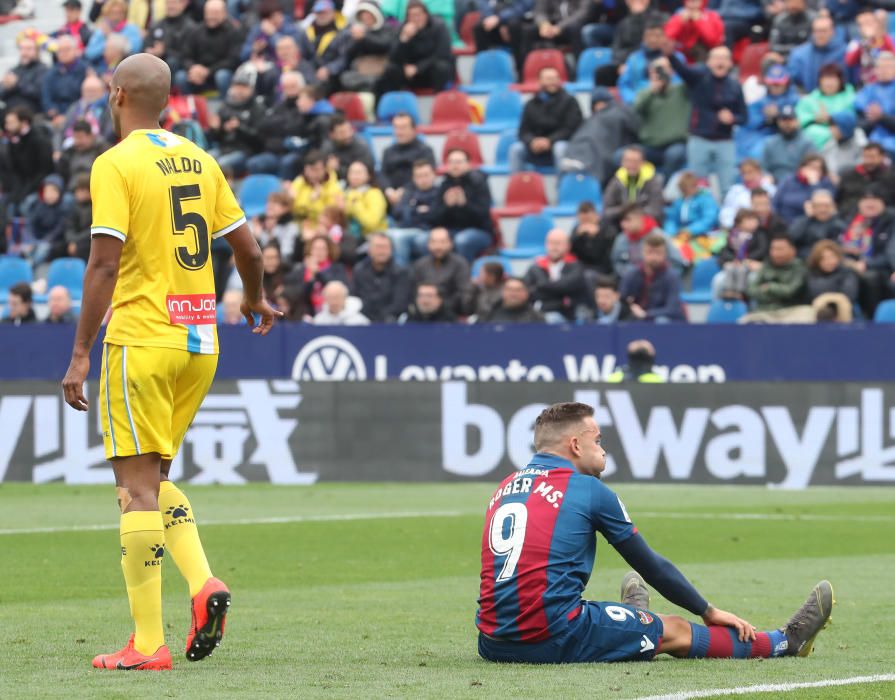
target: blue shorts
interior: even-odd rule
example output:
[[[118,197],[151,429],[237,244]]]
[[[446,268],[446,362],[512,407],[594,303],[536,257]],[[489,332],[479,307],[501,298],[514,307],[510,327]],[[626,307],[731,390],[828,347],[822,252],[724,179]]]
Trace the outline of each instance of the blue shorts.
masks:
[[[583,602],[581,612],[562,633],[542,642],[528,643],[496,640],[480,633],[478,647],[480,656],[489,661],[513,663],[576,663],[650,660],[654,658],[663,632],[663,624],[657,614],[615,602]]]

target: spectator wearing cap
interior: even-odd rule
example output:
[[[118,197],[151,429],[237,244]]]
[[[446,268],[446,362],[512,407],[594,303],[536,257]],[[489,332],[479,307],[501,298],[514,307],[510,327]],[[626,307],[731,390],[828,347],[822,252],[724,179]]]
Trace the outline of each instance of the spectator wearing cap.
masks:
[[[815,144],[800,130],[798,118],[795,108],[790,105],[786,105],[779,110],[776,119],[778,133],[766,139],[762,150],[761,161],[762,169],[771,175],[778,185],[795,172],[804,158],[809,154],[816,152]]]
[[[70,294],[67,288],[60,285],[56,285],[49,290],[47,298],[48,311],[48,315],[44,322],[52,324],[68,324],[75,323],[76,319],[72,309],[72,302]]]
[[[672,72],[666,57],[661,57],[650,64],[648,86],[639,92],[634,103],[634,110],[639,119],[639,126],[636,142],[642,146],[646,160],[654,164],[666,180],[686,166],[686,147],[691,109],[691,104],[686,86],[672,79]]]
[[[805,214],[794,221],[789,231],[789,238],[796,244],[798,256],[805,260],[817,242],[823,240],[838,241],[841,235],[846,230],[846,222],[838,216],[834,199],[830,190],[815,190],[805,206]]]
[[[619,95],[623,102],[627,104],[633,103],[638,93],[649,86],[649,68],[652,62],[663,56],[663,47],[666,43],[670,43],[665,35],[664,27],[667,17],[660,13],[653,13],[648,16],[644,30],[640,47],[628,55],[622,72],[618,80],[618,89]],[[679,82],[678,76],[669,72],[669,80]],[[681,61],[685,60],[681,54],[676,54]]]
[[[717,175],[722,193],[726,192],[733,183],[735,176],[735,147],[733,139],[733,128],[746,122],[747,112],[740,83],[730,75],[733,64],[730,50],[726,47],[716,47],[710,51],[705,66],[688,66],[677,54],[670,54],[669,59],[674,70],[688,87],[693,105],[687,149],[688,165],[698,177],[706,178],[713,173]]]
[[[825,65],[833,64],[845,68],[845,44],[836,34],[833,20],[829,16],[821,15],[812,20],[811,31],[811,38],[792,50],[787,61],[787,66],[795,86],[806,92],[814,90],[817,86],[820,70]]]
[[[221,95],[225,95],[239,62],[239,54],[241,43],[240,29],[228,18],[226,4],[221,0],[206,0],[203,11],[203,22],[190,31],[187,36],[183,54],[183,68],[174,76],[174,83],[183,94],[201,93],[215,88]]]
[[[534,0],[478,0],[475,4],[480,14],[480,19],[472,29],[477,53],[494,48],[508,48],[514,57],[517,67],[521,71],[524,59],[522,52],[522,30],[526,18],[530,16],[534,6]]]
[[[864,86],[858,93],[855,100],[855,107],[858,113],[860,125],[871,140],[880,144],[890,157],[895,153],[895,54],[883,51],[876,60],[876,82]]]
[[[58,128],[64,122],[65,114],[69,107],[78,100],[82,83],[86,76],[87,65],[81,58],[81,52],[78,45],[78,39],[68,34],[57,39],[56,62],[45,75],[42,90],[42,110]]]
[[[225,100],[217,114],[209,114],[209,134],[214,145],[212,154],[218,161],[221,167],[231,170],[238,175],[245,174],[247,159],[261,152],[264,142],[259,127],[265,113],[263,99],[255,97],[252,76],[247,73],[238,72],[228,89]]]
[[[537,257],[524,276],[524,281],[531,295],[535,308],[544,314],[548,323],[559,323],[575,319],[581,307],[587,303],[587,289],[583,267],[571,252],[569,234],[561,229],[554,229],[548,232],[545,241],[546,254]]]
[[[6,147],[0,151],[0,181],[3,193],[3,204],[14,209],[13,213],[21,213],[21,207],[26,197],[37,192],[44,178],[53,172],[52,145],[49,138],[42,129],[34,127],[34,115],[26,106],[19,106],[6,112],[4,116],[5,135],[7,140]]]
[[[786,106],[794,107],[799,99],[799,93],[792,87],[790,75],[783,65],[774,63],[766,68],[762,81],[766,89],[765,96],[748,105],[748,120],[742,128],[756,135],[758,144],[762,144],[765,138],[778,132],[776,121],[781,109]]]
[[[82,4],[80,0],[66,0],[61,4],[64,10],[65,22],[62,27],[54,32],[52,36],[57,39],[67,35],[75,38],[79,51],[83,51],[90,39],[91,31],[87,23],[83,22],[81,18],[82,8]]]
[[[143,44],[141,30],[137,25],[127,21],[128,9],[128,3],[124,0],[106,0],[102,6],[101,16],[91,37],[84,51],[85,58],[95,67],[99,70],[107,56],[104,55],[108,38],[117,34],[122,36],[126,39],[125,56],[140,50]]]
[[[740,162],[739,167],[740,176],[739,181],[732,186],[725,195],[719,214],[719,223],[724,229],[732,226],[737,212],[741,209],[749,209],[752,205],[752,191],[761,188],[772,196],[776,189],[772,177],[763,171],[760,163],[754,159],[747,158]]]
[[[258,14],[259,22],[250,28],[240,51],[240,61],[244,62],[251,59],[276,60],[275,46],[278,40],[284,36],[290,36],[298,42],[299,38],[298,30],[289,16],[287,16],[278,0],[263,0],[259,3]],[[319,2],[312,7],[315,11]]]
[[[845,63],[849,70],[851,82],[866,85],[877,81],[879,77],[876,72],[876,61],[883,52],[895,53],[895,43],[888,35],[888,28],[884,12],[882,18],[873,7],[865,6],[856,16],[857,34],[847,46],[845,56]]]
[[[774,211],[789,225],[805,212],[805,204],[816,190],[823,189],[833,192],[835,188],[829,179],[825,161],[819,154],[811,153],[802,158],[797,171],[783,179],[780,183],[773,199]]]
[[[839,142],[843,135],[843,130],[847,133],[853,132],[856,121],[855,103],[855,92],[853,87],[845,81],[842,69],[838,66],[833,64],[822,67],[819,77],[818,88],[801,98],[796,107],[796,113],[802,130],[811,140],[818,151],[822,150],[830,141]]]
[[[797,257],[795,245],[784,234],[771,239],[767,260],[750,280],[748,288],[755,312],[776,311],[786,308],[803,304],[807,301],[807,277],[804,263]]]
[[[174,76],[182,67],[182,58],[188,35],[194,30],[195,24],[186,11],[190,0],[165,0],[165,16],[154,22],[149,28],[144,38],[143,50],[165,61]]]
[[[303,34],[303,42],[307,48],[306,52],[314,66],[316,79],[327,94],[338,86],[338,72],[342,69],[340,42],[336,40],[341,31],[345,28],[346,21],[342,14],[336,12],[335,4],[330,0],[316,0],[312,6],[313,18]]]
[[[720,16],[714,11],[706,8],[707,0],[684,0],[683,5],[667,22],[664,29],[665,33],[675,44],[676,49],[682,52],[691,63],[704,61],[709,49],[722,45],[724,41],[724,25]]]
[[[857,213],[851,220],[839,240],[849,265],[859,275],[861,305],[866,315],[871,318],[878,303],[888,294],[895,292],[895,237],[895,214],[888,210],[879,187],[875,185],[868,188],[859,200]]]
[[[440,91],[455,77],[455,65],[451,47],[450,31],[441,18],[431,16],[422,0],[410,0],[407,5],[406,19],[401,27],[397,41],[392,46],[385,71],[376,84],[375,92],[378,97],[388,91],[423,88]]]
[[[615,166],[614,154],[621,148],[637,140],[637,117],[630,108],[615,101],[610,91],[604,87],[596,87],[591,95],[592,115],[581,123],[569,141],[565,154],[559,165],[561,172],[586,172],[592,175],[602,184],[608,179]]]
[[[508,158],[511,172],[519,172],[528,164],[539,166],[559,165],[566,151],[569,141],[582,122],[582,116],[577,100],[563,88],[559,72],[554,67],[543,67],[538,74],[539,90],[525,105],[519,125],[519,140],[510,147]]]
[[[5,323],[17,326],[29,323],[33,323],[37,321],[36,315],[33,308],[33,300],[32,289],[28,283],[23,282],[12,285],[8,290],[7,315],[1,320]]]
[[[397,32],[392,25],[386,23],[381,9],[378,3],[372,0],[361,0],[357,5],[351,24],[342,31],[334,42],[338,54],[332,65],[333,80],[342,90],[360,92],[373,92],[377,81],[383,74],[391,48],[397,39]]]
[[[84,120],[80,120],[73,126],[71,144],[64,149],[57,164],[57,170],[70,190],[74,189],[74,182],[81,173],[89,176],[95,159],[108,149],[108,145],[95,135],[90,124]]]
[[[642,150],[636,146],[628,146],[622,152],[621,165],[604,190],[603,203],[603,214],[612,225],[618,226],[624,211],[630,204],[636,204],[655,221],[660,221],[664,213],[663,181],[661,176],[656,173],[655,165],[645,161]]]
[[[635,320],[648,321],[661,323],[686,320],[680,296],[682,287],[680,276],[669,263],[668,243],[664,235],[655,231],[644,238],[642,244],[642,260],[630,266],[621,279],[619,289],[620,297],[626,301]]]
[[[865,190],[872,185],[879,185],[878,190],[883,196],[887,207],[895,205],[895,171],[887,161],[884,149],[878,143],[872,142],[863,146],[860,164],[841,172],[836,193],[836,202],[840,212],[846,217],[850,217],[855,213],[859,199]]]
[[[769,41],[769,46],[771,51],[778,53],[785,57],[796,47],[807,40],[811,32],[811,23],[814,18],[815,14],[806,8],[806,0],[783,0],[783,11],[777,14],[772,20]]]
[[[26,33],[18,38],[17,45],[19,56],[19,63],[10,69],[0,80],[0,101],[6,102],[6,109],[18,107],[26,107],[33,113],[40,113],[42,106],[42,83],[48,71],[47,66],[40,61],[36,40],[30,35]]]

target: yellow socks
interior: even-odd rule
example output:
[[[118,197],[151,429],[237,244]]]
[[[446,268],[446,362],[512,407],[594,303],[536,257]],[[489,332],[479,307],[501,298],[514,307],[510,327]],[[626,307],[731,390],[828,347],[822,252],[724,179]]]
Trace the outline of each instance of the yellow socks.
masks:
[[[168,551],[173,557],[175,563],[188,583],[191,598],[195,596],[212,575],[209,565],[200,540],[192,508],[186,496],[171,481],[162,481],[160,485],[158,501],[161,514],[164,522],[165,540]]]
[[[120,538],[122,554],[121,563],[127,589],[131,612],[135,625],[134,647],[140,653],[151,656],[164,642],[162,617],[161,578],[162,563],[165,551],[165,537],[161,514],[156,511],[134,511],[120,515]]]

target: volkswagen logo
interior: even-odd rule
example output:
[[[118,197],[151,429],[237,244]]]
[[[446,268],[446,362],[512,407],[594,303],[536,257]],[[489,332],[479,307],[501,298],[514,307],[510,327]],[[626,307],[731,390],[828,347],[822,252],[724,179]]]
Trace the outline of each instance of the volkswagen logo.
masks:
[[[301,381],[363,381],[367,379],[366,365],[358,349],[346,339],[331,335],[324,335],[311,340],[302,347],[295,359],[292,370],[292,378]]]

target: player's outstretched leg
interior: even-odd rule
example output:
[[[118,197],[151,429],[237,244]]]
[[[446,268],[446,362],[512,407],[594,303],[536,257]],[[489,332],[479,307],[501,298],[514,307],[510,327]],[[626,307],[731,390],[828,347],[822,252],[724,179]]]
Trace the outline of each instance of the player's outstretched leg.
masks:
[[[835,604],[833,588],[829,581],[823,580],[816,585],[806,601],[793,615],[783,630],[788,642],[788,654],[803,657],[808,656],[813,649],[814,642],[820,631],[827,627],[831,619],[832,609]]]
[[[621,585],[620,598],[621,602],[627,605],[644,610],[649,610],[650,598],[649,591],[642,577],[635,571],[630,571],[623,577]]]
[[[231,596],[228,588],[222,581],[213,577],[201,542],[191,504],[181,490],[171,481],[165,480],[160,483],[159,496],[159,508],[163,517],[168,550],[189,586],[191,598],[191,625],[186,642],[186,658],[192,661],[197,661],[209,656],[220,643],[223,635],[225,618],[230,606]]]

